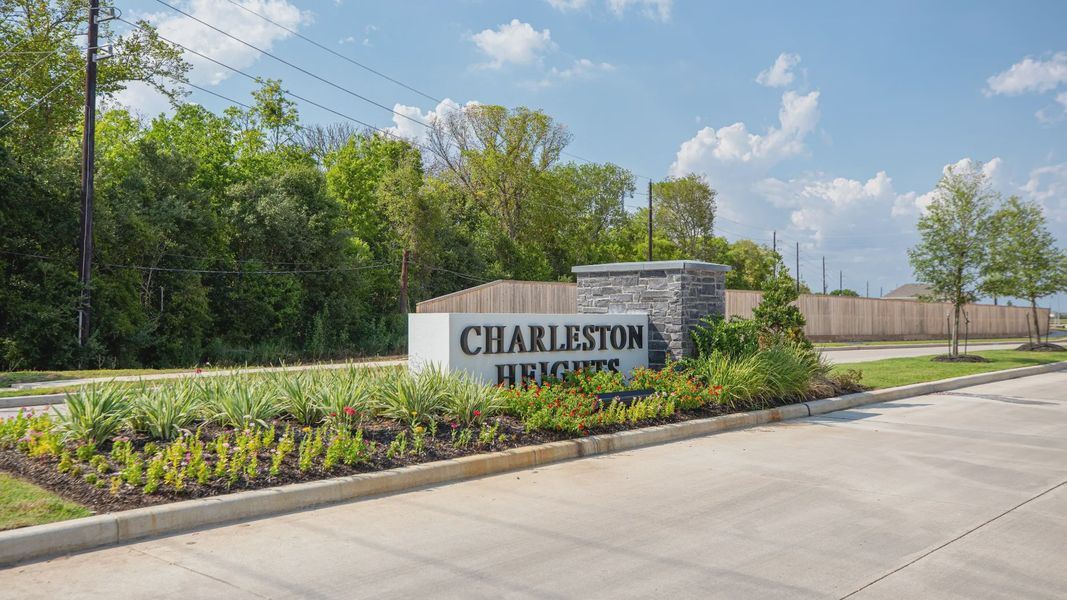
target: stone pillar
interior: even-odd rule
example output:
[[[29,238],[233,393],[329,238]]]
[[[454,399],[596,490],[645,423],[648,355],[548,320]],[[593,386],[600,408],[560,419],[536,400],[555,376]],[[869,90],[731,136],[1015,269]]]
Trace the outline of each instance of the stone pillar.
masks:
[[[689,331],[703,317],[710,314],[725,315],[725,273],[730,270],[729,266],[698,261],[678,260],[576,266],[571,269],[577,276],[577,313],[612,314],[643,313],[649,314],[649,366],[662,367],[668,358],[676,360],[694,355],[694,347]]]

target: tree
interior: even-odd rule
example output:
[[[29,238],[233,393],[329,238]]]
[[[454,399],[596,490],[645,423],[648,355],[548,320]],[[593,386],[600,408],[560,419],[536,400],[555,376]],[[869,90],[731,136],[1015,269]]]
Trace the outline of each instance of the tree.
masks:
[[[713,231],[716,205],[715,201],[716,193],[700,175],[689,174],[680,178],[670,178],[653,186],[654,206],[654,223],[684,252],[686,258],[709,261],[713,259]]]
[[[990,258],[986,269],[983,290],[990,294],[1027,299],[1030,305],[1038,337],[1042,335],[1037,310],[1037,300],[1067,289],[1067,253],[1056,247],[1054,236],[1048,231],[1046,219],[1041,206],[1035,202],[1027,202],[1013,196],[992,216]]]
[[[543,206],[559,197],[548,189],[547,173],[558,160],[563,149],[571,140],[566,128],[543,112],[520,107],[512,110],[496,105],[469,105],[463,108],[449,112],[434,121],[429,134],[429,149],[434,159],[434,170],[466,190],[496,218],[508,238],[515,240],[522,238],[524,220],[533,210],[543,210]]]
[[[829,292],[828,295],[834,296],[853,297],[859,297],[858,292],[850,289],[845,288],[834,290]]]
[[[922,241],[908,251],[909,260],[918,280],[929,285],[934,295],[945,299],[953,305],[950,357],[959,356],[959,327],[963,305],[975,300],[981,287],[983,273],[987,268],[992,218],[999,197],[990,187],[978,163],[958,170],[953,166],[947,167],[934,192],[933,200],[917,224]]]
[[[753,318],[766,333],[775,341],[782,340],[792,343],[811,346],[803,331],[806,321],[800,310],[795,303],[799,296],[794,279],[788,275],[782,264],[777,272],[766,280],[762,289],[761,301],[753,310]]]
[[[773,275],[776,265],[780,264],[780,257],[768,246],[758,244],[750,240],[738,240],[729,244],[721,258],[717,257],[718,261],[731,266],[732,270],[727,273],[726,284],[728,289],[751,290],[760,290]]]

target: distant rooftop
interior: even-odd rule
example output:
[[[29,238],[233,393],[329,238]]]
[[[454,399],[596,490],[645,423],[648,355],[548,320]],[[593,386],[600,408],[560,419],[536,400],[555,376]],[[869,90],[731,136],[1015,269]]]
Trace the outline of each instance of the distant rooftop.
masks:
[[[901,286],[884,295],[883,298],[890,299],[905,299],[916,300],[922,297],[928,297],[932,295],[930,288],[926,284],[914,283],[909,283]]]

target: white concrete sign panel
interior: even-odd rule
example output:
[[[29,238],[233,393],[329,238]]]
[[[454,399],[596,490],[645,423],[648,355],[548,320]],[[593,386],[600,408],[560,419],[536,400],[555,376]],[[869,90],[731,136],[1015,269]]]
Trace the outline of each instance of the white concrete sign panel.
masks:
[[[547,377],[561,377],[566,372],[581,369],[616,371],[628,375],[633,369],[648,365],[649,320],[647,314],[543,314],[521,313],[418,313],[409,315],[408,332],[409,367],[416,371],[432,364],[453,371],[465,371],[489,383],[511,385],[530,379],[540,381]]]

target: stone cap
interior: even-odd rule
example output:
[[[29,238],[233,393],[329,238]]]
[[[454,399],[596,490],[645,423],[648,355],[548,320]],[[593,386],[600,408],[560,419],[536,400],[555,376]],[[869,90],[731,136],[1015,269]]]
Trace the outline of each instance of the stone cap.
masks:
[[[581,274],[616,272],[630,272],[663,270],[686,271],[702,271],[725,272],[732,270],[731,266],[719,264],[692,260],[670,260],[668,261],[655,261],[633,262],[611,263],[573,266],[571,272]]]

